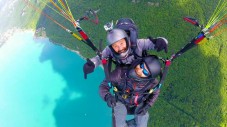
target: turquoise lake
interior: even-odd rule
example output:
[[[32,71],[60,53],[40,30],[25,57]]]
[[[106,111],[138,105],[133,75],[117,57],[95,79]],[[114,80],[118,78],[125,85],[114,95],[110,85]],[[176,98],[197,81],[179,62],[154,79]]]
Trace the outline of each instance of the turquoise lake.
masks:
[[[47,39],[33,39],[33,32],[23,32],[19,33],[15,33],[0,49],[0,127],[111,127],[111,109],[107,107],[106,103],[101,99],[98,93],[99,85],[104,78],[104,74],[102,68],[97,68],[94,73],[88,75],[87,81],[83,77],[83,65],[85,62],[79,55],[62,47],[52,43]]]

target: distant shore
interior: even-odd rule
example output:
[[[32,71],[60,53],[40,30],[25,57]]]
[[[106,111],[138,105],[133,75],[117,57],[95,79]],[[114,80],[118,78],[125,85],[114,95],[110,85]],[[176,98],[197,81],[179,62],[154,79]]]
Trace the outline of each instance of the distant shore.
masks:
[[[36,31],[35,31],[31,29],[22,29],[15,27],[11,29],[9,29],[5,32],[1,34],[0,35],[0,47],[4,45],[5,43],[13,34],[18,33],[28,32],[32,32],[33,34],[34,39],[42,39],[46,38],[49,39],[49,38],[45,36],[44,37],[42,36],[38,36],[37,38],[36,34]],[[64,46],[64,45],[56,43],[50,40],[49,40],[50,42],[56,45],[58,45],[77,54],[78,55],[83,59],[85,60],[85,58],[81,55],[79,51],[73,50]]]
[[[0,32],[0,48],[3,44],[4,45],[5,42],[14,34],[19,32],[23,32],[32,31],[33,33],[33,30],[22,29],[15,27],[11,29],[9,29],[5,32],[1,34]]]

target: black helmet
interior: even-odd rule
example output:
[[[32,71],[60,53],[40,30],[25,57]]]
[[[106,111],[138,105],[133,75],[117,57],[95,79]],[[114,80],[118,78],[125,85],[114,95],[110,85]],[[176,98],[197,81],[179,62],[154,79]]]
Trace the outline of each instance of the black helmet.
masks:
[[[161,65],[160,61],[158,57],[154,55],[150,55],[148,56],[141,58],[143,59],[138,59],[133,62],[131,68],[128,73],[128,75],[129,77],[134,79],[138,81],[142,81],[155,79],[156,77],[160,75],[161,71]],[[146,77],[145,78],[141,77],[138,76],[135,71],[135,67],[140,64],[141,66],[141,64],[145,64],[149,72],[149,75]]]

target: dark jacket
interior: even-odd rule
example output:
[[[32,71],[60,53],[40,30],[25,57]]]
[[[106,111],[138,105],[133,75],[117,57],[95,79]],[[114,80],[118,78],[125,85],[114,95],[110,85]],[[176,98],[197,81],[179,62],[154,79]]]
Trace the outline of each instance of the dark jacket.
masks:
[[[127,76],[127,74],[128,68],[124,67],[117,67],[110,75],[110,80],[113,85],[117,88],[117,92],[115,92],[116,99],[121,102],[127,106],[135,106],[143,102],[144,102],[152,106],[156,100],[159,94],[160,90],[158,89],[148,96],[147,95],[149,90],[153,88],[158,84],[158,80],[156,79],[151,80],[147,81],[141,81],[139,82]],[[107,94],[110,94],[110,88],[108,85],[108,81],[106,80],[104,80],[99,87],[99,93],[102,99],[106,102],[105,97]]]

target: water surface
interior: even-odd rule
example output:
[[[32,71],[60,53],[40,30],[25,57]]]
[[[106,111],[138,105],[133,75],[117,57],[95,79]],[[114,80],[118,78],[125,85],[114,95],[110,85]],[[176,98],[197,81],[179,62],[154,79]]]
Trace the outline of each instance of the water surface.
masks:
[[[79,127],[89,127],[93,126],[100,127],[107,127],[111,126],[111,111],[101,99],[98,93],[98,87],[104,76],[103,70],[100,68],[96,69],[94,73],[85,80],[83,78],[82,68],[85,61],[76,54],[59,46],[50,43],[48,39],[33,40],[33,32],[15,33],[0,49],[0,126],[3,127]]]

